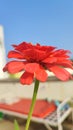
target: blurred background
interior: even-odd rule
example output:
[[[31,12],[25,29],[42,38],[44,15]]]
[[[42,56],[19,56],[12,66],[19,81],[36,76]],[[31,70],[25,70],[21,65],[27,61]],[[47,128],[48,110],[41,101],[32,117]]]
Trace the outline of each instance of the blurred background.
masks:
[[[42,45],[50,45],[55,46],[58,48],[67,49],[71,51],[72,52],[71,57],[72,61],[73,59],[73,0],[54,0],[30,0],[11,0],[1,0],[0,3],[0,79],[11,78],[16,78],[20,76],[10,75],[6,74],[8,73],[3,73],[3,71],[2,70],[6,62],[7,61],[8,61],[7,55],[8,51],[12,49],[12,44],[18,44],[24,41],[28,42],[32,42],[33,44],[38,43],[39,43]],[[44,89],[46,90],[45,94],[46,94],[46,92],[48,97],[48,94],[51,99],[53,95],[53,98],[62,99],[66,96],[66,97],[70,95],[71,93],[73,96],[72,89],[66,88],[72,86],[73,82],[72,81],[68,82],[71,84],[69,86],[67,81],[67,83],[62,83],[60,84],[57,80],[55,83],[50,82],[50,87],[48,87],[50,90],[47,91],[47,87],[44,88],[44,85],[41,87],[42,94],[41,95],[42,99],[44,94]],[[58,88],[60,93],[52,93],[54,88],[52,87],[57,85],[62,87],[58,87],[57,89],[58,91]],[[20,93],[21,87],[20,87],[18,91],[18,87],[16,87],[16,89],[15,94],[16,92]],[[24,94],[23,88],[22,91],[20,95],[26,95],[27,97],[27,94]],[[9,86],[9,91],[12,91],[13,89],[11,86],[11,90]],[[9,83],[9,80],[7,86],[12,85],[13,87],[13,85]],[[5,87],[2,91],[6,91]],[[48,86],[48,82],[45,86],[47,85]],[[49,95],[47,92],[49,91]],[[64,87],[66,85],[67,87]]]
[[[32,42],[34,44],[39,43],[42,45],[48,45],[55,46],[59,49],[66,49],[71,51],[71,60],[73,60],[73,0],[0,0],[0,102],[5,101],[2,103],[6,103],[10,104],[15,102],[19,97],[22,98],[32,98],[34,83],[29,86],[28,88],[26,84],[24,88],[19,82],[19,78],[21,74],[21,73],[14,75],[9,74],[5,72],[4,74],[3,70],[2,70],[7,61],[8,61],[7,54],[12,48],[11,44],[18,44],[24,41],[28,42]],[[70,80],[66,82],[62,82],[57,79],[50,72],[49,74],[49,79],[48,81],[44,83],[40,83],[39,91],[38,92],[37,99],[46,99],[49,101],[53,101],[51,100],[58,101],[62,101],[69,97],[73,98],[73,80]],[[9,126],[9,122],[8,121],[8,125],[4,124],[2,124],[2,129],[1,126],[1,121],[0,124],[0,129],[2,130],[6,130],[6,128],[6,126]],[[10,127],[11,128],[7,128],[8,129],[13,129],[10,123]],[[73,71],[69,70],[71,73],[73,76]],[[6,119],[5,122],[6,124]],[[73,124],[72,127],[73,129]]]

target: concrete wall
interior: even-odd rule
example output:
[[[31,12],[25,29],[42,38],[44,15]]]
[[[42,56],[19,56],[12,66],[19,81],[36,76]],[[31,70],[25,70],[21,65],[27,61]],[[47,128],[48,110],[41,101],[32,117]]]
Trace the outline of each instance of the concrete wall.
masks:
[[[67,97],[73,97],[73,81],[71,80],[66,82],[56,81],[49,81],[45,83],[40,83],[39,89],[38,93],[37,98],[45,98],[54,99],[63,100]],[[15,81],[1,81],[0,84],[0,97],[3,95],[8,93],[22,97],[27,97],[32,98],[33,90],[34,86],[33,88],[34,84],[33,84],[29,86],[23,86],[17,81],[13,82]]]

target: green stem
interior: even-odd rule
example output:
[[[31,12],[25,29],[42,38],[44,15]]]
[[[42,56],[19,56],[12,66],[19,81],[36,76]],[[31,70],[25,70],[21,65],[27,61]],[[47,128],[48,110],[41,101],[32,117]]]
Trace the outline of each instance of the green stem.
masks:
[[[37,80],[35,80],[35,83],[33,95],[31,104],[30,109],[28,116],[28,118],[25,126],[25,130],[28,130],[30,123],[31,118],[33,111],[35,103],[38,90],[39,85],[39,81]]]

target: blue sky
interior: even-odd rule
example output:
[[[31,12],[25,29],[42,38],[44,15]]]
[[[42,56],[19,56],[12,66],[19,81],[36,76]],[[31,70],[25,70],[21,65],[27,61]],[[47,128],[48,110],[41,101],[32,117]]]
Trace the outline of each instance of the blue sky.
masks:
[[[18,44],[23,41],[31,42],[35,44],[36,42],[40,43],[44,45],[51,45],[59,47],[57,48],[62,48],[71,50],[72,54],[71,57],[73,57],[73,0],[1,0],[0,3],[0,25],[3,25],[4,28],[5,40],[6,54],[11,48],[12,50],[11,44]]]

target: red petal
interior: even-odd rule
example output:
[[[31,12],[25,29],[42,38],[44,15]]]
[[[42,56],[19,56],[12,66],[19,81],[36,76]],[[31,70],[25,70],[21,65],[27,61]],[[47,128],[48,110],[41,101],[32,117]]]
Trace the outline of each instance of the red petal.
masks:
[[[33,47],[33,45],[31,43],[24,42],[20,43],[16,48],[15,46],[15,50],[22,52],[25,50],[26,50]]]
[[[71,65],[73,65],[72,61],[64,59],[61,59],[61,58],[57,61],[57,65],[58,64],[65,67],[73,69],[73,66]]]
[[[29,85],[33,82],[34,74],[28,73],[29,72],[24,72],[20,79],[21,84],[25,84]]]
[[[13,74],[21,71],[21,70],[25,70],[24,69],[26,62],[14,61],[10,61],[12,62],[9,62],[7,66],[8,68],[8,72]]]
[[[41,62],[48,63],[53,63],[57,61],[57,58],[55,57],[50,57],[45,59]]]
[[[12,45],[15,49],[17,46],[16,44],[12,44]]]
[[[10,51],[8,54],[8,58],[12,58],[23,59],[25,57],[19,53],[20,52]]]
[[[4,72],[8,70],[8,63],[4,66],[3,70]]]
[[[46,55],[45,52],[34,48],[29,49],[25,50],[24,49],[23,54],[25,59],[30,60],[36,60],[37,61],[42,60],[45,56]]]
[[[38,65],[40,64],[34,63],[28,63],[27,65],[26,63],[25,70],[26,71],[30,73],[33,73],[37,71],[39,71],[40,66]]]
[[[63,57],[68,57],[68,55],[67,54],[71,52],[69,50],[59,49],[60,50],[55,50],[57,51],[53,52],[53,56],[54,56],[58,57],[56,56],[60,57],[58,56]]]
[[[48,76],[48,75],[44,69],[42,68],[44,67],[40,67],[38,71],[34,73],[36,74],[35,75],[36,79],[40,80],[41,82],[45,82],[47,80]]]
[[[58,78],[63,81],[67,81],[71,76],[69,72],[66,70],[62,68],[60,68],[57,66],[53,66],[48,69],[53,72],[56,76]]]
[[[50,52],[52,51],[57,48],[53,46],[41,46],[38,42],[35,46],[35,48],[39,50],[43,51],[47,52],[45,51]]]
[[[33,51],[32,54],[32,59],[35,59],[36,61],[40,61],[44,58],[46,54],[45,51],[42,51],[34,48],[32,51]]]

